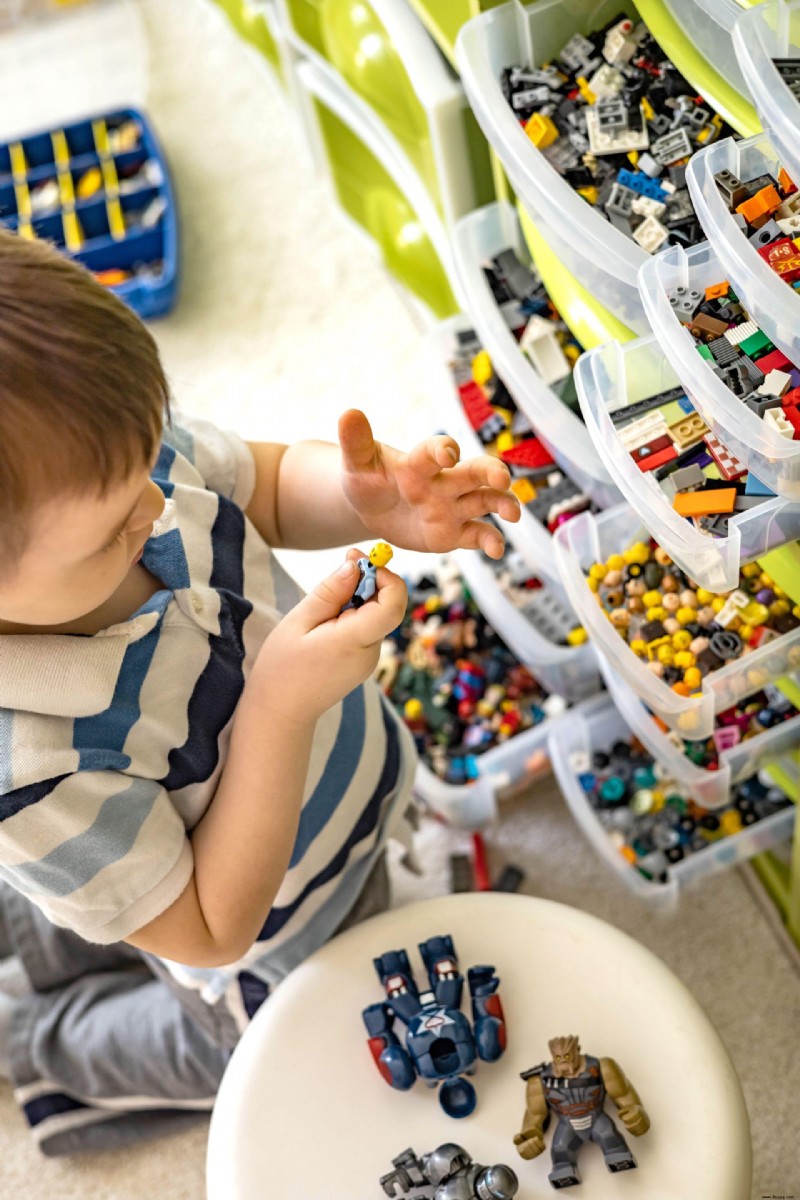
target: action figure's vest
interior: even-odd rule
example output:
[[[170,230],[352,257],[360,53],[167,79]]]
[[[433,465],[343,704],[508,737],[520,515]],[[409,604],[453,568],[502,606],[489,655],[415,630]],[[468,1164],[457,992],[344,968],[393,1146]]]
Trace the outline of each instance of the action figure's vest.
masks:
[[[606,1094],[598,1059],[587,1055],[585,1059],[585,1068],[579,1075],[569,1078],[552,1075],[552,1062],[546,1065],[540,1076],[547,1104],[555,1114],[566,1119],[577,1130],[589,1128],[602,1110]]]

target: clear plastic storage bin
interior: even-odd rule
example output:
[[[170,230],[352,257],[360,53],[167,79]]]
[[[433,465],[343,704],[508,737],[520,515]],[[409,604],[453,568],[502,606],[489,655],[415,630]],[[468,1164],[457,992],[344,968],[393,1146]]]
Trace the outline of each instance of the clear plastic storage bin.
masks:
[[[687,180],[697,215],[725,274],[761,329],[793,361],[800,363],[800,294],[783,280],[764,260],[736,223],[715,183],[714,175],[722,171],[730,171],[740,179],[750,179],[768,173],[776,177],[783,161],[764,134],[744,141],[725,139],[695,154],[688,164]]]
[[[584,794],[575,764],[598,750],[606,750],[613,741],[628,737],[630,732],[622,715],[606,696],[601,695],[570,713],[569,718],[555,726],[549,739],[549,749],[553,770],[564,797],[580,829],[598,855],[638,897],[664,909],[674,909],[685,884],[731,867],[791,836],[795,818],[794,806],[790,806],[685,858],[669,868],[667,881],[663,883],[648,880],[618,852]]]
[[[793,179],[800,180],[800,97],[794,96],[772,63],[775,58],[797,59],[800,68],[800,0],[763,0],[753,8],[739,12],[733,31],[733,46],[747,87],[752,97],[763,125]]]
[[[681,27],[687,44],[695,48],[736,91],[747,91],[744,78],[733,45],[733,31],[736,20],[742,9],[737,0],[664,0],[664,4]]]
[[[637,512],[627,505],[622,505],[595,516],[584,512],[561,527],[553,540],[564,587],[581,623],[611,670],[617,673],[667,726],[689,740],[710,737],[713,731],[715,715],[736,704],[738,700],[779,677],[797,670],[800,663],[800,628],[773,640],[704,677],[699,691],[688,697],[680,696],[648,669],[610,622],[588,586],[585,573],[597,561],[605,562],[611,554],[619,553],[634,542],[649,539],[649,533]]]
[[[597,299],[626,325],[642,334],[649,330],[635,281],[638,269],[648,256],[637,243],[613,226],[570,187],[525,134],[503,94],[500,80],[503,69],[515,64],[541,64],[555,55],[573,34],[590,32],[624,11],[633,18],[637,15],[630,0],[541,0],[528,8],[515,0],[470,20],[460,31],[456,47],[457,62],[468,97],[484,133],[498,155],[518,195],[524,200],[541,234],[569,270]]]
[[[482,828],[495,819],[498,813],[498,802],[504,793],[521,787],[531,772],[530,764],[539,751],[546,750],[548,737],[557,722],[566,719],[564,715],[551,718],[511,738],[478,757],[478,776],[472,783],[460,785],[449,784],[442,780],[421,761],[416,766],[414,790],[430,809],[455,828],[472,830]]]
[[[492,565],[480,551],[463,550],[455,552],[454,557],[469,590],[479,608],[491,617],[492,626],[520,661],[549,692],[557,693],[572,703],[596,692],[600,685],[597,658],[590,642],[580,646],[560,645],[548,639],[500,589]],[[548,594],[562,608],[571,608],[562,588],[547,583],[537,594],[544,600]]]
[[[732,393],[697,350],[697,344],[689,331],[681,323],[670,305],[669,294],[679,287],[704,292],[707,287],[728,278],[725,266],[719,261],[710,244],[706,242],[685,251],[680,247],[673,247],[650,259],[641,269],[639,279],[642,298],[655,335],[698,411],[714,433],[740,461],[774,492],[789,500],[800,501],[800,442],[791,440],[772,430]],[[784,306],[789,310],[797,303],[787,294]]]
[[[456,439],[461,449],[462,458],[485,454],[485,449],[466,418],[456,387],[447,365],[454,352],[456,331],[474,327],[466,316],[461,315],[441,323],[431,335],[428,350],[428,376],[434,383],[436,397],[433,409],[444,430]],[[532,573],[560,586],[560,577],[555,561],[552,536],[547,528],[526,508],[522,505],[519,523],[501,522],[502,531],[512,546],[521,554]]]
[[[481,341],[489,353],[496,370],[510,391],[515,401],[561,468],[602,508],[617,503],[620,498],[582,421],[541,378],[520,347],[493,295],[482,266],[503,250],[511,248],[526,265],[530,265],[530,259],[515,209],[507,203],[497,203],[481,209],[461,219],[454,228],[452,238],[455,273],[465,305]]]
[[[800,746],[800,715],[783,722],[720,753],[718,769],[711,771],[693,763],[659,727],[646,707],[634,694],[624,681],[601,660],[605,682],[617,708],[630,729],[677,782],[683,786],[703,807],[711,810],[727,805],[731,786],[750,777],[777,755],[788,753]]]
[[[622,442],[610,415],[633,403],[679,385],[678,376],[658,341],[652,336],[621,345],[615,341],[583,354],[576,367],[576,384],[587,427],[618,486],[657,541],[694,581],[712,591],[728,591],[738,586],[740,566],[785,543],[800,538],[800,503],[768,498],[755,508],[730,516],[727,537],[715,537],[702,532],[675,511],[668,496],[650,472],[641,471]],[[693,347],[689,352],[703,362]]]

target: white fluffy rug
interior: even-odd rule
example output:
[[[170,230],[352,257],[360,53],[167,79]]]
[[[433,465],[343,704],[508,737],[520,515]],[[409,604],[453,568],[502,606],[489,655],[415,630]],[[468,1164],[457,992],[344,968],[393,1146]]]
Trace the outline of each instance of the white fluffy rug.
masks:
[[[407,446],[436,427],[435,386],[425,366],[421,331],[402,298],[363,241],[341,223],[328,191],[310,172],[297,124],[266,67],[235,36],[209,0],[139,0],[153,46],[148,106],[171,162],[180,206],[184,250],[183,295],[175,314],[155,327],[179,405],[235,428],[251,439],[294,440],[305,436],[334,437],[337,414],[353,404],[366,410],[380,438]],[[489,843],[495,871],[511,860],[527,871],[526,891],[593,911],[641,940],[664,959],[701,1002],[729,1050],[744,1086],[752,1123],[755,1159],[754,1197],[800,1194],[800,1038],[800,981],[771,924],[754,901],[740,873],[729,871],[690,893],[675,917],[655,917],[616,882],[583,840],[550,780],[508,806]],[[30,1143],[9,1091],[0,1089],[0,1177],[3,1195],[35,1200],[128,1200],[199,1200],[204,1194],[205,1124],[171,1140],[73,1161],[44,1161]],[[447,891],[447,856],[465,840],[432,823],[422,832],[423,879],[397,878],[397,902]],[[313,583],[339,554],[289,557],[304,584]]]

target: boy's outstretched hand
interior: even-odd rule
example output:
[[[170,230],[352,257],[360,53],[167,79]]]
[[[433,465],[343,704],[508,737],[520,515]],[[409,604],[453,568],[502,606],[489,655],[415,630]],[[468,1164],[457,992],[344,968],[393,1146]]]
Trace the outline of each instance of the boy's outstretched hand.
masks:
[[[506,465],[487,454],[461,463],[459,447],[453,438],[444,435],[431,437],[405,453],[375,441],[368,420],[361,411],[353,409],[341,415],[338,431],[342,454],[342,486],[346,498],[368,530],[396,546],[414,550],[444,553],[457,548],[481,549],[492,558],[503,557],[504,537],[493,525],[479,519],[493,512],[508,522],[520,520],[520,503],[509,489],[510,474]]]

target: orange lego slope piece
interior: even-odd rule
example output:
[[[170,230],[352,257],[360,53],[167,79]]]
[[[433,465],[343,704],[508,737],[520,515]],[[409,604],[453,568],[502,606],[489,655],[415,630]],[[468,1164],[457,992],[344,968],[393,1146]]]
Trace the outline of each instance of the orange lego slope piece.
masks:
[[[673,506],[676,512],[685,517],[694,517],[715,514],[724,514],[733,512],[737,494],[736,488],[713,488],[675,494],[673,501]]]

